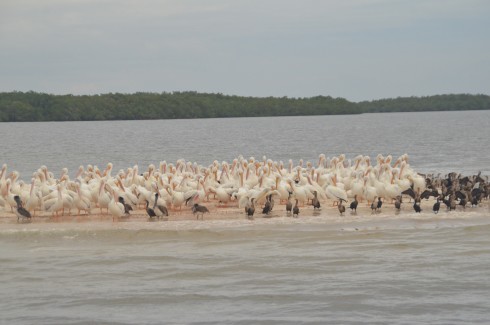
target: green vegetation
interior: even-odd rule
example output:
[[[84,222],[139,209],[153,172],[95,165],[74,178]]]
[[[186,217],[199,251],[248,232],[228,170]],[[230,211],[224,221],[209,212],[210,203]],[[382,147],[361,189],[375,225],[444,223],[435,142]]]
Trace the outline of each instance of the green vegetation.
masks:
[[[143,93],[127,94],[113,93],[98,95],[55,95],[32,92],[0,92],[0,122],[17,121],[72,121],[117,120],[197,118],[265,116],[325,115],[342,114],[354,114],[378,112],[465,110],[483,110],[490,109],[490,95],[440,95],[434,96],[387,99],[354,103],[342,98],[333,98],[329,96],[319,96],[308,98],[269,97],[263,98],[233,96],[192,92],[154,93]]]

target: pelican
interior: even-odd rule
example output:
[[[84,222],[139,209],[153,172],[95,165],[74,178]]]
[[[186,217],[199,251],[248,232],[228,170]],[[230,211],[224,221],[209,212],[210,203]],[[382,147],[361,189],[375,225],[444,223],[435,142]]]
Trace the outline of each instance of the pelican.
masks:
[[[16,195],[11,192],[11,180],[10,178],[6,180],[6,183],[5,192],[3,195],[6,202],[10,207],[11,208],[11,212],[14,212],[14,206],[16,206],[16,203],[14,198],[15,196]]]
[[[76,194],[73,201],[74,206],[78,209],[78,216],[82,210],[86,212],[88,216],[89,215],[91,214],[91,202],[89,197],[85,196],[81,190],[81,187],[79,183],[75,183]]]
[[[35,185],[35,178],[31,178],[31,186],[28,199],[27,198],[26,205],[26,209],[33,212],[33,216],[35,216],[35,214],[36,210],[41,210],[42,206],[41,207],[42,202],[42,198],[40,193],[38,189]]]
[[[55,214],[57,218],[58,217],[58,213],[63,209],[63,204],[62,189],[62,185],[61,183],[56,186],[56,191],[52,193],[56,193],[56,197],[50,198],[44,201],[44,210],[51,213],[54,218]]]
[[[393,180],[395,180],[396,172],[394,171],[393,170],[391,179],[389,183],[385,183],[385,192],[386,198],[392,199],[396,199],[402,192],[402,190],[400,186]]]
[[[304,206],[306,204],[307,200],[314,197],[312,193],[304,186],[299,186],[295,184],[295,182],[290,179],[288,182],[293,192],[294,197]]]
[[[362,197],[365,189],[363,177],[364,174],[363,171],[359,171],[355,173],[355,179],[351,182],[351,186],[350,191],[351,196],[358,197],[360,198],[362,203]]]
[[[112,197],[108,204],[108,210],[110,214],[111,214],[113,218],[113,222],[126,215],[126,210],[124,204],[119,201],[119,198],[116,193],[113,189],[111,189],[112,195]]]
[[[347,202],[347,194],[345,190],[338,187],[337,186],[336,177],[334,174],[330,175],[330,183],[325,189],[325,193],[330,199],[334,200],[334,204],[333,205],[341,199]]]
[[[155,193],[155,201],[153,207],[153,209],[158,218],[163,217],[168,217],[168,211],[165,205],[161,204],[158,203],[158,202],[159,192]]]
[[[97,203],[100,210],[101,214],[103,213],[102,209],[106,208],[107,213],[109,213],[109,204],[111,200],[111,197],[109,193],[105,191],[106,187],[106,184],[104,180],[101,180],[97,198]]]

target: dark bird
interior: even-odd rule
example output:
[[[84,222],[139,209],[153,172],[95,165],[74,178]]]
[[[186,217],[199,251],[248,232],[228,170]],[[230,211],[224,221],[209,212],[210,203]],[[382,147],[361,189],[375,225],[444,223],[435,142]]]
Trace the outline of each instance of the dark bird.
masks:
[[[461,191],[456,191],[455,193],[456,197],[460,200],[458,205],[461,205],[464,210],[468,201],[467,198],[467,194],[465,192]]]
[[[168,217],[168,210],[165,206],[157,204],[159,195],[157,192],[155,195],[155,202],[153,208],[154,211],[158,218],[160,219],[160,217]]]
[[[271,193],[268,197],[268,201],[270,202],[270,208],[271,212],[272,210],[273,209],[275,204],[274,200],[272,196],[273,196]]]
[[[17,207],[15,210],[15,214],[18,216],[17,221],[18,223],[21,218],[23,222],[24,220],[31,221],[32,219],[32,217],[29,211],[24,208],[23,208],[21,199],[20,198],[17,194],[16,196],[15,194],[14,199],[17,205]]]
[[[414,203],[413,207],[416,213],[420,213],[422,210],[420,206],[420,203],[414,202]]]
[[[439,196],[433,206],[433,211],[436,215],[439,211],[440,207],[440,201]]]
[[[196,214],[196,218],[197,220],[199,218],[199,214],[201,214],[201,219],[203,219],[204,212],[205,213],[209,213],[209,212],[208,208],[202,205],[200,205],[197,203],[195,203],[192,208],[192,212],[195,216]]]
[[[401,207],[401,205],[402,201],[401,196],[397,196],[394,204],[397,211],[400,211]]]
[[[355,195],[354,198],[355,199],[351,202],[349,207],[353,213],[357,214],[357,205],[358,207],[357,195]]]
[[[474,207],[478,207],[479,201],[477,197],[473,197],[471,201],[471,206]]]
[[[288,200],[286,204],[286,211],[288,216],[290,215],[293,207],[292,203],[289,197]]]
[[[272,204],[270,200],[271,200],[271,196],[268,196],[266,199],[266,201],[262,211],[262,213],[267,215],[271,212],[272,208]]]
[[[149,201],[147,200],[145,200],[146,204],[146,208],[145,208],[148,215],[150,219],[151,220],[155,220],[153,219],[157,217],[157,216],[154,210],[155,209],[149,208]]]
[[[295,204],[292,211],[293,211],[293,217],[297,217],[296,218],[300,215],[299,214],[298,199],[296,199]]]
[[[424,199],[428,200],[431,196],[436,197],[440,196],[439,195],[438,191],[434,189],[428,189],[426,190],[420,194],[420,199]]]
[[[381,201],[381,197],[378,197],[377,208],[378,213],[381,209],[383,202]]]
[[[343,212],[344,213],[346,209],[344,205],[343,206],[342,201],[345,201],[342,199],[339,200],[338,209],[339,211],[341,216],[343,216]]]
[[[253,216],[255,212],[254,199],[256,198],[252,198],[251,201],[251,205],[246,208],[246,212],[248,220],[249,219],[253,219]]]
[[[411,199],[412,199],[416,200],[420,198],[418,194],[419,193],[416,193],[413,189],[413,188],[409,187],[411,188],[409,188],[401,193],[403,195],[407,195],[411,197]],[[411,200],[410,201],[411,203]]]
[[[456,203],[453,196],[451,195],[448,201],[449,201],[449,202],[448,206],[450,211],[452,210],[456,210]]]
[[[375,200],[376,200],[376,197],[375,197],[371,205],[372,214],[376,212],[377,208],[377,204]]]
[[[119,203],[123,204],[125,213],[127,215],[131,214],[130,213],[129,211],[132,211],[133,209],[129,204],[125,203],[124,199],[123,197],[119,197],[118,199]]]
[[[314,194],[314,198],[312,200],[312,205],[314,209],[314,210],[319,209],[320,209],[320,202],[317,197],[317,191],[314,191],[313,194]]]

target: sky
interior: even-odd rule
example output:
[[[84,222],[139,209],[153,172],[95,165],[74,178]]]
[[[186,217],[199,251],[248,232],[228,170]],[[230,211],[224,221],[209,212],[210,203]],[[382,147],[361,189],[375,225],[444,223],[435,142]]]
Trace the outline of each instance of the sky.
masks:
[[[246,96],[308,97],[320,95],[345,98],[354,101],[411,96],[424,96],[453,93],[490,94],[490,1],[484,0],[143,0],[0,0],[0,91],[32,91],[56,94],[83,94],[190,91]]]

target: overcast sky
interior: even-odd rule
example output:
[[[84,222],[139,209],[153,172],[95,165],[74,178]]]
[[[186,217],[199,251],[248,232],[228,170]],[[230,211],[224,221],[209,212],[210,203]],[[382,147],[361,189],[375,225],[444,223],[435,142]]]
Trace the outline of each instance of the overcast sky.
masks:
[[[180,91],[188,90],[239,95],[304,97],[327,95],[357,101],[402,96],[421,96],[450,93],[490,93],[490,1],[486,0],[156,0],[135,1],[117,0],[0,0],[0,91],[33,91],[57,94],[80,94]]]

